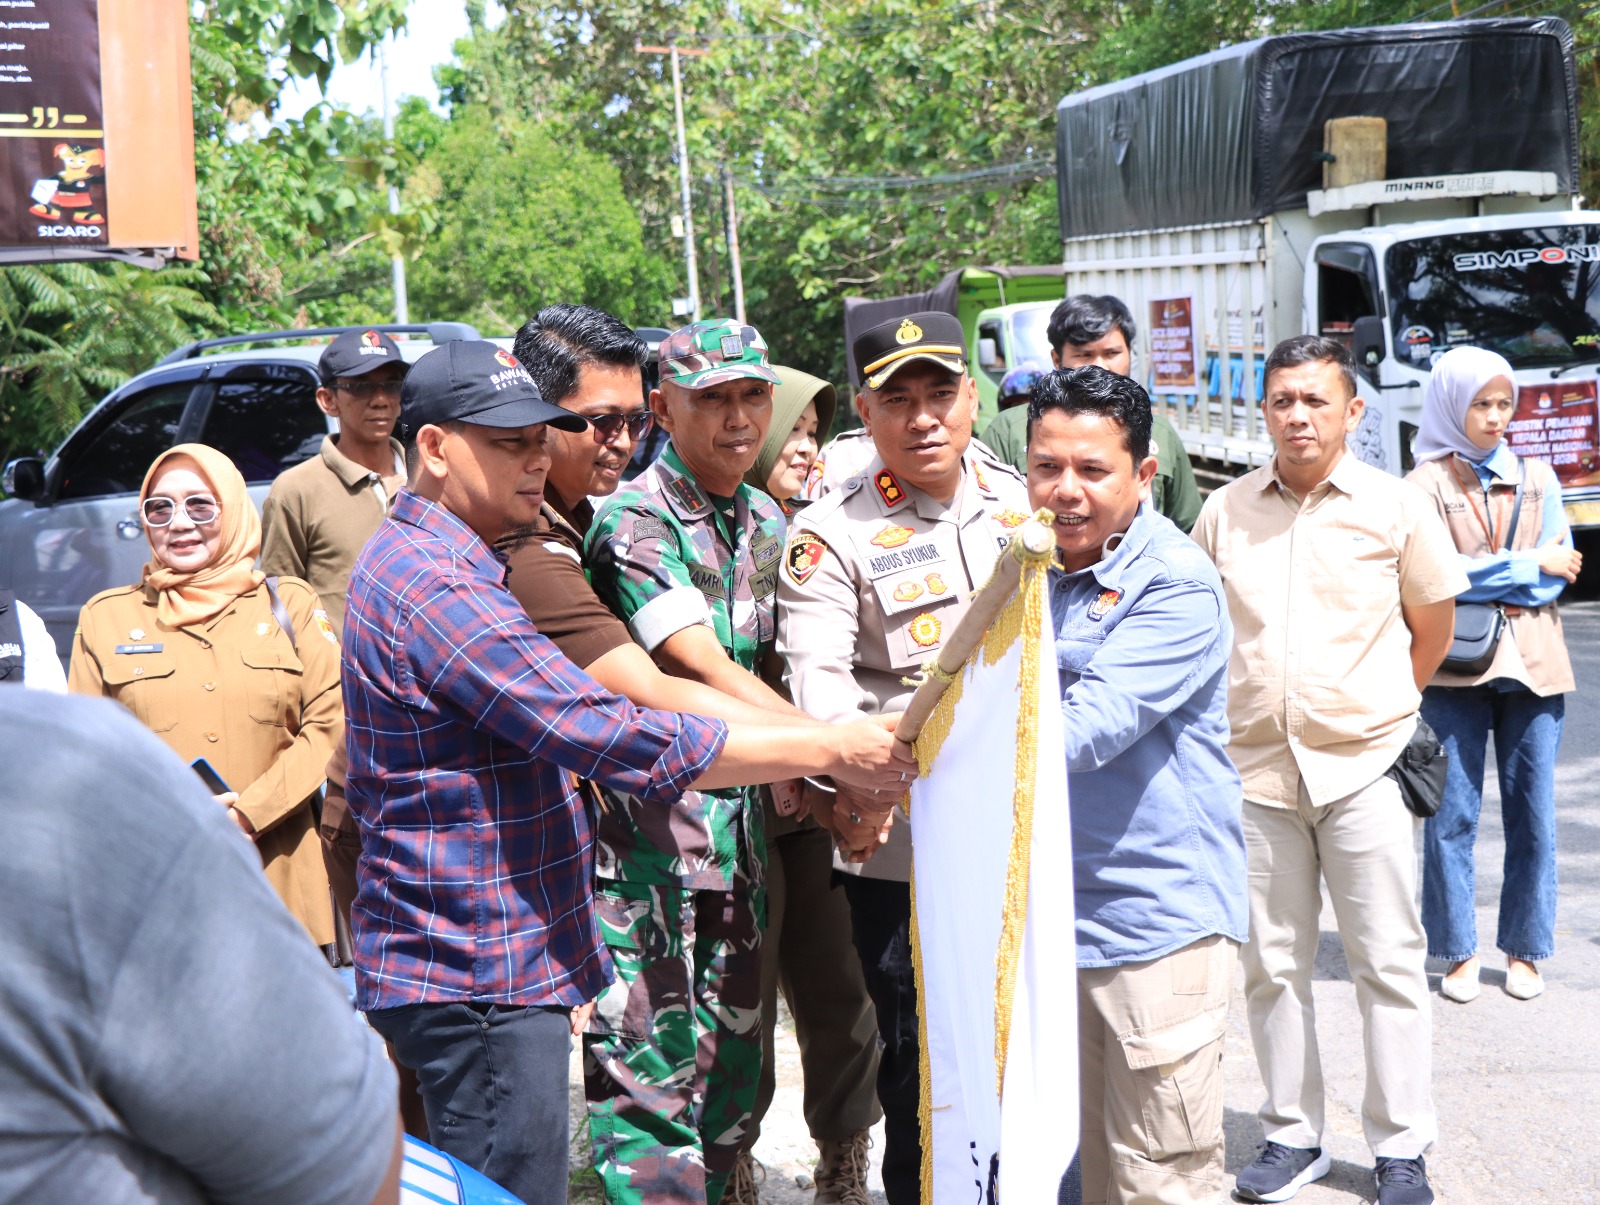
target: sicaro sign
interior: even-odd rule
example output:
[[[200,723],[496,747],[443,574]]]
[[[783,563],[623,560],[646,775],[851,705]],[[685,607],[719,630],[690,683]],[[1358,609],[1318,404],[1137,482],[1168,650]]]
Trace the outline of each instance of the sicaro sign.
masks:
[[[198,257],[186,0],[0,0],[0,261],[116,257],[154,264],[173,257]]]

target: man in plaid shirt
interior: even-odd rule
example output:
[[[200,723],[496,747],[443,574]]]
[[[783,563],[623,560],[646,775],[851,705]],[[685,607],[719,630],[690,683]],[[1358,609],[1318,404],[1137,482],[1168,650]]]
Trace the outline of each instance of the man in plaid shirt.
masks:
[[[511,355],[487,342],[451,342],[421,358],[406,379],[402,401],[410,483],[352,571],[343,660],[349,759],[348,803],[363,836],[358,895],[353,911],[359,1003],[405,1064],[418,1072],[432,1142],[501,1182],[531,1205],[565,1201],[567,1154],[566,1065],[570,1031],[612,976],[593,918],[591,822],[573,785],[575,775],[666,805],[689,787],[711,788],[811,774],[875,774],[891,790],[913,771],[882,723],[813,730],[817,739],[795,743],[790,729],[756,727],[639,708],[599,686],[540,636],[508,590],[492,541],[538,514],[549,457],[544,445],[545,424],[580,430],[586,420],[543,402],[531,379]]]

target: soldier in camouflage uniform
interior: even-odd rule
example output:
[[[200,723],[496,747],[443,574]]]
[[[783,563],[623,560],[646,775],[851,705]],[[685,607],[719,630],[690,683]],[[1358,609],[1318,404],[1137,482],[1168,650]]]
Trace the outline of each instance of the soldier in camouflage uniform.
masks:
[[[597,830],[597,913],[615,964],[616,981],[599,1000],[585,1039],[585,1077],[596,1170],[613,1205],[674,1202],[714,1205],[722,1198],[747,1128],[760,1072],[761,935],[764,925],[762,806],[754,790],[690,792],[669,809],[611,794]],[[594,588],[665,670],[698,679],[759,707],[798,714],[754,673],[776,637],[775,598],[786,523],[775,502],[740,480],[757,455],[771,416],[772,370],[755,329],[719,319],[682,328],[660,346],[661,382],[650,405],[672,440],[657,461],[601,508],[585,547]]]

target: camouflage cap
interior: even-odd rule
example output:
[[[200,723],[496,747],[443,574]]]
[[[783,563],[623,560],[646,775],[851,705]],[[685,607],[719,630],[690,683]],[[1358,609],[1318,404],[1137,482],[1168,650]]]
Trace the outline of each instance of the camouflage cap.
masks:
[[[700,389],[738,379],[757,379],[777,385],[781,380],[769,365],[766,344],[754,327],[726,318],[700,321],[675,331],[659,345],[660,379],[669,380],[685,389]]]

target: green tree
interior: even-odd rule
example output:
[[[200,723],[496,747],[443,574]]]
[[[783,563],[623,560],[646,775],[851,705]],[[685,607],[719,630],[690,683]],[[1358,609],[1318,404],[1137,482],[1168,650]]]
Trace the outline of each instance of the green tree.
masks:
[[[662,259],[646,250],[637,216],[624,195],[618,170],[604,157],[581,147],[569,132],[509,116],[496,120],[482,107],[468,107],[448,123],[411,179],[412,192],[429,200],[443,217],[415,264],[411,280],[414,294],[429,311],[475,322],[485,331],[512,332],[544,303],[559,300],[581,301],[608,309],[629,322],[653,317],[666,309],[672,280]]]
[[[0,463],[15,455],[50,450],[102,396],[151,363],[152,359],[193,338],[196,332],[215,325],[220,317],[197,291],[204,275],[192,267],[170,267],[158,272],[117,264],[68,263],[53,265],[21,265],[0,269]]]

